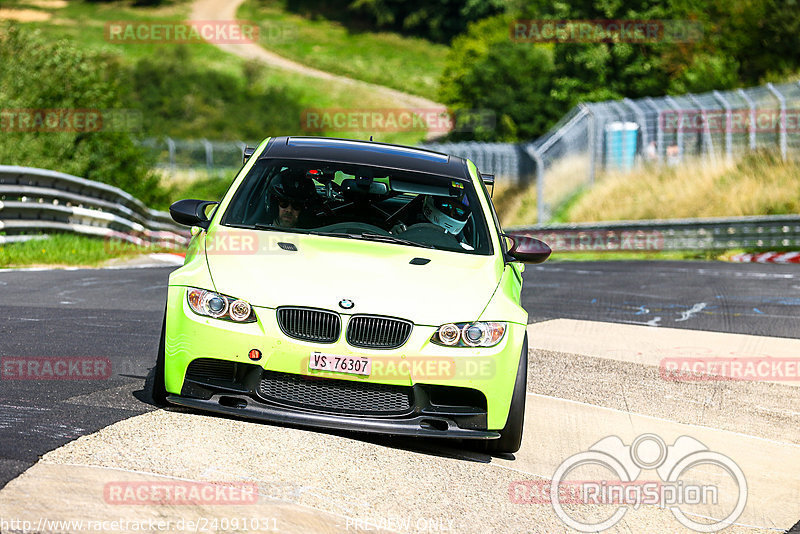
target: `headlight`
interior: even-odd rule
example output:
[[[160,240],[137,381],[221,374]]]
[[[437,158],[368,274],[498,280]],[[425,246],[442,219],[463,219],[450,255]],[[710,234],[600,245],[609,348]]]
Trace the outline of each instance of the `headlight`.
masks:
[[[196,288],[187,288],[187,301],[191,309],[199,315],[211,317],[241,323],[254,322],[256,319],[250,304],[246,301],[219,294],[214,292]]]
[[[440,326],[431,338],[431,342],[440,345],[447,346],[470,347],[491,347],[497,345],[503,338],[508,324],[504,322],[473,322],[471,323],[450,323]]]

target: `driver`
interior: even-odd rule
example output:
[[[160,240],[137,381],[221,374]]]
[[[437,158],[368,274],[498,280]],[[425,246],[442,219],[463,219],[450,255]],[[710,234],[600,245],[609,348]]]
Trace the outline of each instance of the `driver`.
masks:
[[[428,221],[441,227],[448,233],[458,237],[463,237],[462,232],[471,214],[466,196],[463,194],[459,197],[448,197],[427,195],[424,200],[422,210],[423,214]]]
[[[305,172],[299,169],[286,168],[274,177],[270,183],[266,197],[266,208],[271,220],[270,224],[284,228],[297,227],[310,204],[316,191],[312,181],[306,177]]]
[[[472,214],[466,196],[463,192],[457,196],[443,196],[425,195],[422,204],[421,216],[417,215],[408,228],[403,222],[399,223],[392,228],[392,233],[401,234],[414,228],[414,224],[423,223],[431,224],[442,230],[444,234],[452,236],[466,250],[475,250],[469,243],[463,231]]]

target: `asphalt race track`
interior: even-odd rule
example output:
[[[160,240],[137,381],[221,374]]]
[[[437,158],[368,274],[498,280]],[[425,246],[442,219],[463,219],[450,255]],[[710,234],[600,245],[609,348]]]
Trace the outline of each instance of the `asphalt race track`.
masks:
[[[149,403],[147,379],[154,361],[170,268],[99,270],[0,271],[0,358],[80,357],[108,363],[109,375],[87,380],[16,380],[4,373],[0,386],[0,532],[11,530],[1,519],[26,517],[40,532],[60,529],[40,520],[152,517],[206,521],[207,531],[346,531],[569,532],[548,502],[535,502],[531,490],[553,475],[559,463],[608,436],[619,436],[626,446],[643,433],[657,434],[669,445],[685,435],[734,460],[747,478],[747,506],[735,525],[724,532],[784,532],[800,520],[800,382],[788,380],[683,382],[665,379],[658,369],[664,358],[692,356],[793,357],[800,355],[800,273],[796,266],[702,262],[554,262],[526,268],[523,304],[530,313],[529,394],[523,450],[511,457],[489,457],[456,443],[309,431],[211,416],[176,408],[159,411]],[[108,502],[108,485],[156,480],[207,481],[250,481],[258,484],[259,500],[256,506],[171,506],[157,505],[121,506]],[[691,532],[666,510],[646,505],[629,512],[611,531]],[[251,520],[257,511],[264,524],[209,523],[209,518],[238,517]],[[712,522],[720,517],[719,509],[699,507],[686,515]],[[574,517],[608,517],[601,507],[571,507]]]
[[[523,304],[529,312],[529,322],[558,318],[577,319],[779,337],[800,337],[800,273],[795,265],[740,264],[717,262],[670,262],[626,261],[627,262],[546,263],[540,266],[528,266],[525,273]]]

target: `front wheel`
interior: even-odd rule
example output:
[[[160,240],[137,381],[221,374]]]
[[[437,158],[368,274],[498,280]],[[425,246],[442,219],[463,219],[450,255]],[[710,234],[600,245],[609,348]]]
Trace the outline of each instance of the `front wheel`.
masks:
[[[497,439],[485,441],[484,450],[489,453],[515,453],[520,449],[523,435],[525,405],[527,392],[528,350],[527,333],[523,344],[509,412],[506,424],[500,432],[501,436]]]

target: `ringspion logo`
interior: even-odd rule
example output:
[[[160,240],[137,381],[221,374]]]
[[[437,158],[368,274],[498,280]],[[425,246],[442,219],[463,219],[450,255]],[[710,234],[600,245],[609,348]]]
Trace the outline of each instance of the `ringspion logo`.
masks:
[[[639,435],[627,446],[619,436],[607,436],[586,449],[562,461],[549,481],[514,481],[509,486],[509,500],[516,504],[537,504],[549,502],[563,523],[580,532],[601,532],[617,525],[630,510],[647,504],[669,509],[677,521],[687,528],[701,532],[717,532],[729,526],[739,518],[746,505],[748,490],[746,478],[741,468],[728,456],[711,450],[698,440],[686,435],[680,436],[670,446],[658,435],[648,433]],[[576,505],[611,505],[592,518],[587,518]],[[712,521],[697,521],[698,515],[694,511],[697,505],[715,509]],[[602,473],[601,478],[575,480],[569,477],[576,472]],[[640,478],[645,471],[655,471],[659,480]]]

